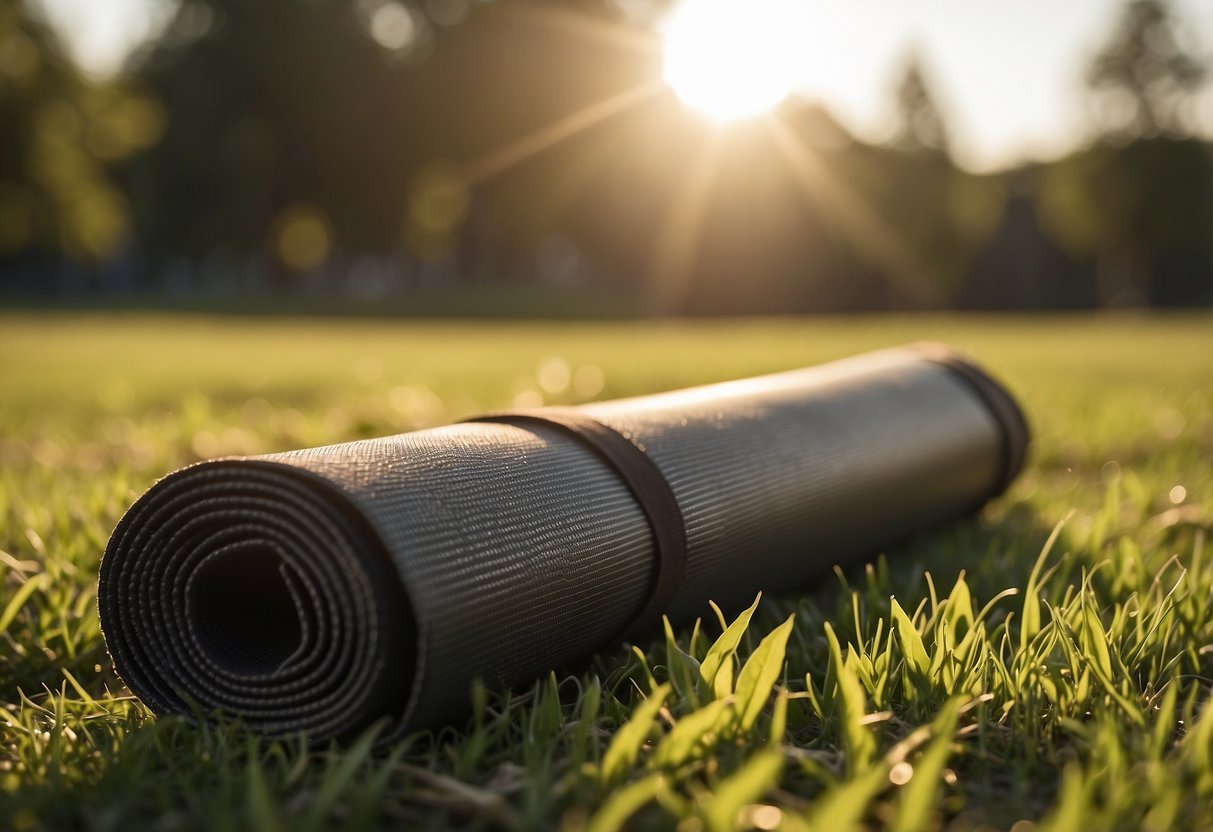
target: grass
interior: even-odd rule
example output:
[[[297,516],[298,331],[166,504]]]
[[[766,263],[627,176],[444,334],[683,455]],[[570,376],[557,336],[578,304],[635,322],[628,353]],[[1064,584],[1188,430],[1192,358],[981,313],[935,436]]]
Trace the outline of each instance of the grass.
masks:
[[[1213,548],[1213,320],[1208,317],[915,318],[687,323],[490,323],[243,319],[73,313],[0,316],[0,708],[0,829],[378,828],[635,829],[1041,829],[1213,829]],[[573,674],[558,672],[522,691],[477,688],[468,723],[412,737],[383,753],[372,751],[373,733],[342,749],[294,741],[264,745],[234,725],[194,728],[175,718],[155,719],[117,682],[104,651],[95,614],[96,559],[128,502],[160,474],[202,456],[270,451],[405,430],[511,404],[625,395],[792,367],[922,337],[944,340],[971,351],[1019,392],[1037,431],[1030,470],[978,519],[921,538],[797,594],[771,594],[732,623],[705,609],[702,621],[632,650],[620,645]]]

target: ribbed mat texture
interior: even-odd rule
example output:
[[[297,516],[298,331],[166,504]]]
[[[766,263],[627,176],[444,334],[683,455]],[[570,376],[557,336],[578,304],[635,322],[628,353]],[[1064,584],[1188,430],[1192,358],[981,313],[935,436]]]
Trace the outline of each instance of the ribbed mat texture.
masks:
[[[928,345],[877,352],[805,370],[578,408],[575,414],[620,433],[676,501],[685,548],[655,545],[654,515],[608,455],[534,411],[521,420],[476,421],[383,438],[264,456],[203,462],[167,475],[134,504],[115,529],[101,564],[98,598],[102,627],[118,673],[155,713],[221,711],[268,735],[346,736],[385,716],[398,732],[447,722],[466,714],[473,679],[510,686],[577,661],[656,621],[637,617],[650,606],[682,622],[704,613],[709,598],[729,609],[750,602],[757,591],[790,591],[848,561],[977,509],[1007,486],[1022,465],[1028,430],[1011,396],[976,366],[943,347]],[[675,584],[658,588],[659,558],[676,557]]]

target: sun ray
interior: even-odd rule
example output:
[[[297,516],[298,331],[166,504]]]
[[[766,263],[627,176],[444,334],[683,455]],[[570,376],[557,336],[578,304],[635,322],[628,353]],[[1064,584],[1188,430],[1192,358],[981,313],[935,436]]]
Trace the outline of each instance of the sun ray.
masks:
[[[942,296],[928,269],[894,229],[856,195],[851,187],[838,177],[798,139],[789,127],[774,113],[765,119],[777,149],[806,196],[819,210],[822,220],[835,226],[855,247],[860,256],[872,258],[878,266],[884,269],[897,288],[913,302],[926,306],[936,305],[942,301]]]
[[[706,134],[701,150],[692,160],[686,174],[672,197],[670,209],[656,237],[652,262],[650,285],[650,310],[658,314],[675,314],[682,311],[690,286],[702,224],[719,168],[725,136],[722,132],[712,131]]]
[[[488,152],[463,167],[466,184],[473,185],[496,176],[593,127],[634,107],[661,92],[664,85],[655,80],[636,85],[621,92],[587,105],[496,150]]]

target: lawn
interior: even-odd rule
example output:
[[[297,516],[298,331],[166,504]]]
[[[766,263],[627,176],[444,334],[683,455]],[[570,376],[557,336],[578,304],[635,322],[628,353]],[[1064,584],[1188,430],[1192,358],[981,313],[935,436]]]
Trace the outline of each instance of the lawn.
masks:
[[[671,323],[533,323],[243,318],[73,313],[0,315],[0,708],[0,829],[407,828],[611,829],[626,821],[638,829],[975,829],[1213,829],[1213,432],[1213,317],[895,317]],[[372,733],[341,749],[298,740],[264,745],[235,725],[195,728],[176,718],[155,719],[121,687],[104,652],[94,605],[98,558],[112,527],[135,496],[166,471],[201,457],[280,450],[403,431],[509,405],[630,395],[805,365],[920,338],[946,341],[971,353],[1019,394],[1036,432],[1028,471],[979,517],[872,557],[872,562],[791,594],[778,586],[725,633],[710,607],[700,623],[633,651],[624,645],[521,690],[477,689],[468,723],[412,737],[387,751],[371,751]],[[726,669],[711,685],[702,680],[711,665]]]

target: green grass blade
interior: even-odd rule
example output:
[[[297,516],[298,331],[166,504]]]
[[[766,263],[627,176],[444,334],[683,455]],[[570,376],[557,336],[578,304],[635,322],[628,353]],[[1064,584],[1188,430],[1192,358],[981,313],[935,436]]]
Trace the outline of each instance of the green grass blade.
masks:
[[[45,573],[39,573],[22,582],[0,615],[0,633],[5,633],[23,607],[35,591],[43,589],[50,583],[50,576]]]
[[[746,662],[738,676],[736,691],[736,698],[740,730],[750,731],[770,696],[773,688],[782,673],[787,643],[796,617],[791,614],[783,623],[765,637]]]
[[[701,816],[709,832],[731,832],[738,824],[738,817],[744,807],[755,802],[777,785],[783,766],[783,754],[777,750],[763,749],[750,758],[734,773],[713,785],[710,797],[701,810]]]
[[[247,812],[251,827],[259,832],[287,832],[287,827],[267,783],[259,758],[259,749],[254,741],[250,739],[247,769]]]
[[[1040,630],[1042,620],[1039,594],[1042,571],[1067,522],[1073,517],[1075,511],[1071,510],[1055,525],[1040,552],[1029,575],[1024,589],[1022,610],[1020,622],[1020,651],[1025,653],[1030,642]]]
[[[657,768],[675,768],[687,762],[714,743],[721,718],[726,710],[733,707],[733,701],[728,699],[714,701],[680,719],[657,747],[651,764]]]
[[[955,732],[961,701],[954,698],[946,704],[932,726],[934,736],[914,766],[909,782],[902,788],[898,797],[893,832],[910,832],[929,827],[928,823],[935,808],[944,769],[950,755],[953,736]]]
[[[857,777],[830,791],[816,802],[805,818],[808,829],[826,832],[849,832],[863,828],[860,822],[874,798],[889,785],[887,769],[882,766],[868,769]]]
[[[637,707],[629,720],[618,728],[603,758],[600,770],[600,780],[604,785],[618,781],[636,764],[641,747],[649,735],[659,711],[671,690],[670,684],[663,684],[656,689]]]
[[[668,618],[663,616],[663,627],[665,638],[667,673],[677,698],[682,701],[700,704],[699,686],[697,682],[699,678],[700,664],[688,653],[682,650],[679,646]]]
[[[618,789],[589,820],[585,828],[585,832],[618,832],[635,813],[658,796],[664,788],[664,776],[658,773],[654,773]]]
[[[733,687],[732,671],[733,659],[741,639],[746,631],[762,597],[760,592],[751,606],[738,615],[709,649],[700,665],[700,674],[708,689],[714,691],[717,698],[731,694]]]
[[[921,636],[909,617],[894,597],[890,601],[892,622],[913,684],[921,689],[929,686],[931,660]]]
[[[837,718],[840,722],[846,759],[847,769],[853,776],[871,764],[876,752],[876,742],[865,722],[866,714],[866,698],[862,687],[855,675],[843,660],[840,645],[831,625],[827,621],[824,625],[830,653],[830,665],[836,687],[834,700],[837,705]]]

